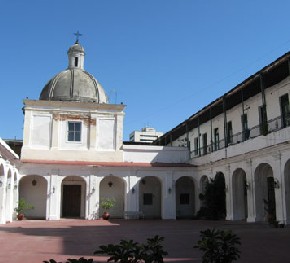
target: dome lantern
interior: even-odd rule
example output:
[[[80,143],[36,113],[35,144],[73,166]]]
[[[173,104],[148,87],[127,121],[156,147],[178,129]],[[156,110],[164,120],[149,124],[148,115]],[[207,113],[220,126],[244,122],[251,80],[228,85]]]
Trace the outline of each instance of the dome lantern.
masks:
[[[68,56],[68,69],[73,69],[78,68],[84,70],[84,58],[85,54],[84,49],[79,43],[79,37],[83,35],[79,33],[79,31],[73,34],[76,36],[76,40],[74,45],[71,46],[67,52]]]

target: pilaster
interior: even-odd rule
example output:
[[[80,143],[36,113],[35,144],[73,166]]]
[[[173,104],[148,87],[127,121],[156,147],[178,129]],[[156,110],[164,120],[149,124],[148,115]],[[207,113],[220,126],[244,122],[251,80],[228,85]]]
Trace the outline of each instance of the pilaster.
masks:
[[[254,196],[255,190],[254,172],[253,169],[252,161],[253,160],[249,159],[247,160],[246,161],[246,175],[247,193],[247,201],[248,211],[247,222],[255,222],[256,213],[255,212],[255,194]]]
[[[58,181],[59,170],[53,170],[50,176],[48,181],[47,196],[48,196],[47,203],[46,220],[59,220],[60,218],[60,212],[61,192],[61,187]]]
[[[226,203],[226,220],[233,220],[233,206],[232,193],[233,195],[232,186],[232,180],[231,169],[230,164],[228,164],[225,170],[225,174],[226,173],[224,177],[225,179],[225,185]]]

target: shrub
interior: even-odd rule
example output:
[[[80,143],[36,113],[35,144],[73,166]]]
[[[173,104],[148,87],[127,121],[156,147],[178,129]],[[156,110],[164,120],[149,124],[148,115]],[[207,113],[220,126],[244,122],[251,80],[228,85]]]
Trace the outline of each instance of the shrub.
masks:
[[[98,248],[101,248],[93,253],[96,254],[105,254],[111,257],[106,261],[108,262],[112,261],[116,262],[125,263],[137,263],[141,262],[148,263],[163,263],[163,256],[169,254],[163,250],[161,243],[164,239],[164,238],[157,235],[152,238],[148,238],[146,244],[141,244],[132,240],[126,241],[128,240],[121,240],[119,244],[115,245],[113,244],[103,245]],[[64,263],[93,263],[93,259],[87,259],[83,258],[77,259],[69,259]],[[53,259],[48,260],[50,261],[42,261],[45,263],[61,263],[63,262],[58,262]]]
[[[126,241],[128,240],[121,240],[119,244],[116,245],[112,244],[105,245],[98,247],[101,248],[93,253],[96,254],[105,254],[111,257],[106,261],[111,263],[111,261],[123,263],[136,263],[140,262],[151,263],[163,263],[163,256],[169,254],[163,250],[161,243],[164,239],[164,238],[157,235],[152,238],[148,238],[146,244],[141,244],[132,240]]]
[[[230,263],[240,258],[240,251],[236,246],[241,244],[240,239],[236,234],[232,233],[232,231],[228,230],[206,229],[205,231],[201,231],[201,240],[198,241],[197,245],[194,246],[194,248],[197,248],[204,252],[202,259],[202,263]]]

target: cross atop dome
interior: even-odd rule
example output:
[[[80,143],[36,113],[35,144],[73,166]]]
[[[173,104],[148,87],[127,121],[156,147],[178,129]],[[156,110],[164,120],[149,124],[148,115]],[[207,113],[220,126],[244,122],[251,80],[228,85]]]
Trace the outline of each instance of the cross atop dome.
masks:
[[[75,33],[74,34],[76,37],[75,45],[76,44],[80,43],[79,42],[79,37],[83,35],[78,32],[80,31],[78,31]]]

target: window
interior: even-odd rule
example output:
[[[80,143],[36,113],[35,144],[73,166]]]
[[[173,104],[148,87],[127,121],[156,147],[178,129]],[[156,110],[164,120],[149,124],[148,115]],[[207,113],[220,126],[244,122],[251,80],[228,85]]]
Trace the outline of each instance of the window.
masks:
[[[260,134],[265,136],[266,135],[268,134],[268,123],[267,118],[266,105],[262,105],[264,106],[260,106],[259,109],[260,126]]]
[[[228,144],[233,143],[233,132],[232,123],[230,120],[227,124],[227,142]]]
[[[194,138],[194,154],[197,155],[198,155],[199,151],[198,142],[198,137]]]
[[[183,205],[189,205],[189,193],[181,193],[180,196],[180,204]]]
[[[75,57],[75,67],[78,67],[78,57]]]
[[[219,132],[218,128],[215,128],[214,131],[214,150],[219,150]]]
[[[290,114],[289,103],[289,99],[288,94],[286,94],[282,96],[281,95],[280,100],[281,115],[282,127],[284,128],[288,126],[290,126]]]
[[[143,196],[143,205],[153,205],[153,194],[151,193],[144,193]]]
[[[207,154],[207,133],[205,133],[202,135],[203,143],[203,153],[204,155]]]
[[[78,142],[81,141],[81,122],[68,122],[68,129],[67,140],[70,141],[74,141]]]
[[[248,123],[247,114],[242,114],[241,118],[242,126],[242,137],[243,141],[248,140],[250,136],[250,130],[248,128]]]

